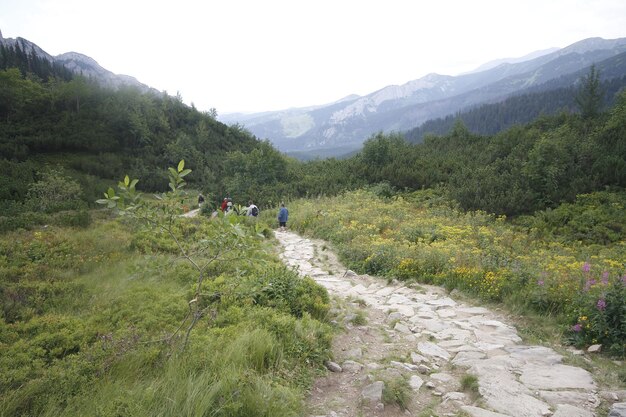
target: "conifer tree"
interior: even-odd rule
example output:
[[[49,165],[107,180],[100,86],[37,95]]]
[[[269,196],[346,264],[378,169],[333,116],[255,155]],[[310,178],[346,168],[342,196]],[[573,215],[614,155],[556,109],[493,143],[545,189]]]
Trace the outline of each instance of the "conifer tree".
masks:
[[[582,77],[580,87],[575,99],[583,118],[588,119],[593,118],[598,115],[602,101],[603,93],[600,83],[599,76],[599,72],[594,65],[592,65],[589,72],[586,76]]]

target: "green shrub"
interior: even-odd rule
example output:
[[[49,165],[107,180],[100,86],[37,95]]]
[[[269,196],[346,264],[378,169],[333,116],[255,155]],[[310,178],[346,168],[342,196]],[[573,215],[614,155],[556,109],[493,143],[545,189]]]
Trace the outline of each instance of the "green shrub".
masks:
[[[626,276],[610,278],[608,272],[604,273],[602,277],[597,277],[587,272],[587,278],[581,290],[572,315],[573,319],[569,332],[572,343],[581,347],[593,344],[602,344],[604,349],[611,354],[622,357],[626,356]]]
[[[403,410],[407,409],[410,403],[411,397],[411,389],[406,379],[399,377],[385,382],[383,393],[383,403],[388,404],[394,404],[398,406]]]

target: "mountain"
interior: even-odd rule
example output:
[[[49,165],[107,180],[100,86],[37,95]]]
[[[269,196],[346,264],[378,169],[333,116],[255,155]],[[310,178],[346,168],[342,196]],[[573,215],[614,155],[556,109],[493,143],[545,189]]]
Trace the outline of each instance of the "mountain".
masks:
[[[22,52],[40,60],[45,60],[52,64],[57,64],[62,66],[70,71],[74,74],[80,75],[95,81],[101,86],[116,89],[123,87],[135,87],[144,92],[152,91],[157,93],[159,91],[140,82],[136,78],[127,75],[115,74],[99,65],[95,60],[85,55],[75,52],[70,52],[55,56],[50,55],[34,43],[23,38],[19,37],[15,38],[4,38],[0,30],[0,45],[6,48],[17,49]]]
[[[553,48],[549,48],[544,50],[536,51],[518,58],[506,58],[494,60],[481,65],[477,69],[463,74],[467,74],[485,71],[498,66],[505,63],[518,63],[531,60],[557,51],[561,48]]]
[[[501,101],[523,90],[584,69],[594,64],[626,52],[626,38],[607,40],[600,38],[589,38],[552,52],[531,54],[530,59],[519,62],[506,62],[485,70],[456,76],[433,74],[399,85],[388,86],[362,97],[350,97],[322,106],[243,115],[226,115],[219,118],[226,123],[240,123],[257,136],[267,138],[284,152],[318,151],[339,148],[343,154],[348,148],[358,149],[363,141],[376,132],[402,131],[412,129],[431,119],[445,116],[473,106]]]

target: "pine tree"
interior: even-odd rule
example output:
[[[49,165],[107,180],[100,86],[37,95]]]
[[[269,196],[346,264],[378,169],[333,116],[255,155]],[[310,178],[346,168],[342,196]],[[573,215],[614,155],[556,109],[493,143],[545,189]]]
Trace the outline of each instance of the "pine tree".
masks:
[[[602,101],[603,95],[603,91],[600,85],[599,75],[599,71],[597,71],[595,65],[592,65],[588,74],[581,78],[581,83],[575,99],[583,118],[588,119],[593,118],[598,115]]]

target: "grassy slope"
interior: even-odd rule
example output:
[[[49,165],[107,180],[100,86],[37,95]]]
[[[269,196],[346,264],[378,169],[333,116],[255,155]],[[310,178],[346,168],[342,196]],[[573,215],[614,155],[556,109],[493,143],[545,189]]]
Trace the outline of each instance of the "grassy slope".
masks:
[[[326,357],[330,339],[328,326],[323,323],[328,308],[326,292],[309,280],[302,280],[282,266],[264,247],[266,243],[249,229],[246,245],[252,259],[214,264],[203,288],[210,313],[201,320],[193,331],[188,350],[180,354],[180,338],[158,342],[173,333],[185,315],[196,277],[192,268],[177,259],[165,237],[151,231],[138,231],[125,224],[105,219],[84,230],[54,227],[4,234],[0,243],[0,284],[3,310],[0,326],[0,416],[39,415],[96,416],[169,416],[173,415],[256,416],[289,416],[298,414],[304,390],[315,370]],[[179,230],[189,239],[198,239],[230,226],[222,221],[182,220]]]

